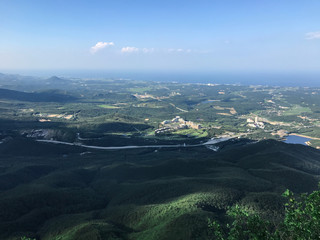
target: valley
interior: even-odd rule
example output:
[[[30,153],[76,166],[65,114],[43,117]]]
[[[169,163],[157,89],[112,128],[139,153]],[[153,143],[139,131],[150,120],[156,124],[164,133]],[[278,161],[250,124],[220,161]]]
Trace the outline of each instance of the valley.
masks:
[[[70,80],[53,77],[49,79],[38,80],[38,85],[33,82],[33,88],[27,92],[21,91],[29,82],[20,82],[11,85],[5,81],[1,84],[2,92],[0,101],[1,121],[8,121],[19,122],[19,129],[14,129],[14,134],[21,135],[21,131],[43,130],[56,129],[59,124],[59,134],[44,136],[45,139],[76,141],[76,133],[80,132],[84,136],[136,138],[143,142],[168,140],[175,141],[183,140],[192,141],[203,138],[236,137],[258,140],[265,139],[276,139],[280,140],[291,134],[299,134],[311,138],[308,145],[315,148],[320,147],[320,118],[318,102],[320,101],[319,89],[313,88],[223,85],[215,84],[191,84],[104,79],[98,80]],[[63,88],[53,81],[64,83]],[[37,126],[31,129],[28,124]]]

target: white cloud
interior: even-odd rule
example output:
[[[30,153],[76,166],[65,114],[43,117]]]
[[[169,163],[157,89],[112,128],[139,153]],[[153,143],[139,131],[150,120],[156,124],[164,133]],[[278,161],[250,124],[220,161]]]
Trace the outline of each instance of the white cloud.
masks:
[[[137,52],[140,50],[138,48],[134,47],[123,47],[121,50],[122,53],[130,53]]]
[[[312,32],[306,33],[306,38],[307,40],[320,39],[320,31],[316,32]]]
[[[108,46],[114,46],[114,43],[112,42],[98,42],[95,46],[91,47],[91,53],[93,54],[102,49]]]

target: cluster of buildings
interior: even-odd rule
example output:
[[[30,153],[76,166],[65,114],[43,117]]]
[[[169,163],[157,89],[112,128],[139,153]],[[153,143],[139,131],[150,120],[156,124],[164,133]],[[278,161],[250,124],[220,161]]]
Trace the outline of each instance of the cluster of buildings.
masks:
[[[247,119],[247,124],[248,122],[247,126],[250,127],[255,128],[259,128],[264,129],[265,126],[263,122],[258,121],[258,117],[254,117],[256,118],[254,120],[250,118]]]
[[[195,129],[200,129],[203,127],[199,124],[195,123],[191,121],[187,121],[180,117],[181,116],[177,116],[171,120],[165,120],[162,122],[161,123],[162,127],[158,129],[155,130],[156,135],[157,134],[169,132],[175,130],[182,129],[186,129],[190,128]]]
[[[155,130],[155,134],[162,134],[167,133],[172,131],[173,129],[169,127],[162,127],[160,128],[159,128]]]
[[[171,123],[179,124],[179,128],[181,129],[185,128],[200,129],[203,127],[200,124],[194,123],[191,121],[186,121],[182,118],[179,116],[177,116],[170,121],[166,120],[162,122],[162,125],[171,124],[169,123],[173,124]]]

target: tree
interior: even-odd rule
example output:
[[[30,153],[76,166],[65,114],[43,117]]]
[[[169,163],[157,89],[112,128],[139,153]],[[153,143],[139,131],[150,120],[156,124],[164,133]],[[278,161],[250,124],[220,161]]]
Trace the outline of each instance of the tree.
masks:
[[[209,220],[209,227],[213,232],[214,239],[221,240],[300,240],[311,240],[320,239],[320,190],[315,191],[310,194],[302,194],[297,200],[291,191],[287,190],[282,195],[288,199],[287,203],[285,205],[285,214],[282,222],[277,225],[271,224],[269,221],[262,218],[257,214],[251,214],[237,205],[231,208],[227,211],[227,215],[232,218],[232,223],[223,227],[216,221]]]
[[[34,238],[29,238],[25,236],[24,236],[19,239],[24,240],[37,240]]]

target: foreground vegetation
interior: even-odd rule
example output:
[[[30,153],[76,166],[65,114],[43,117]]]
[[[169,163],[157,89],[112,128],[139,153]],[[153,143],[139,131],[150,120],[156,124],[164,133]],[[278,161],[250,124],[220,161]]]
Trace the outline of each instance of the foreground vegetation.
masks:
[[[290,188],[295,193],[311,192],[317,188],[320,165],[320,151],[301,145],[295,146],[271,140],[255,143],[248,140],[232,140],[215,144],[220,150],[216,152],[204,146],[190,148],[186,147],[154,149],[132,149],[117,151],[88,151],[82,147],[42,143],[27,139],[8,141],[0,145],[1,170],[0,175],[0,238],[7,240],[19,240],[23,236],[39,240],[130,239],[173,239],[211,239],[212,235],[208,228],[207,219],[215,219],[223,224],[228,222],[229,218],[226,213],[230,207],[237,205],[250,212],[254,212],[271,221],[280,222],[284,215],[283,206],[286,200],[281,193]]]
[[[282,195],[287,198],[287,202],[285,205],[285,213],[282,221],[276,222],[272,222],[262,217],[257,213],[245,209],[237,204],[229,209],[226,213],[228,217],[232,220],[232,224],[227,224],[223,226],[215,220],[208,220],[209,234],[207,234],[217,240],[237,240],[241,239],[256,240],[285,240],[289,239],[294,240],[299,240],[303,239],[307,240],[320,239],[320,189],[309,194],[301,194],[297,200],[291,191],[287,190]],[[23,236],[20,240],[37,240]],[[178,206],[182,206],[180,202]]]
[[[299,240],[303,239],[307,240],[320,239],[320,191],[318,190],[311,193],[301,195],[298,200],[294,197],[293,193],[288,190],[282,195],[287,198],[287,202],[285,205],[285,214],[282,222],[271,222],[263,218],[258,214],[244,209],[238,205],[229,209],[227,214],[233,221],[230,225],[228,224],[223,227],[216,221],[209,221],[209,227],[212,229],[215,239],[222,240],[236,240],[240,239],[257,240],[286,240],[284,239]]]

